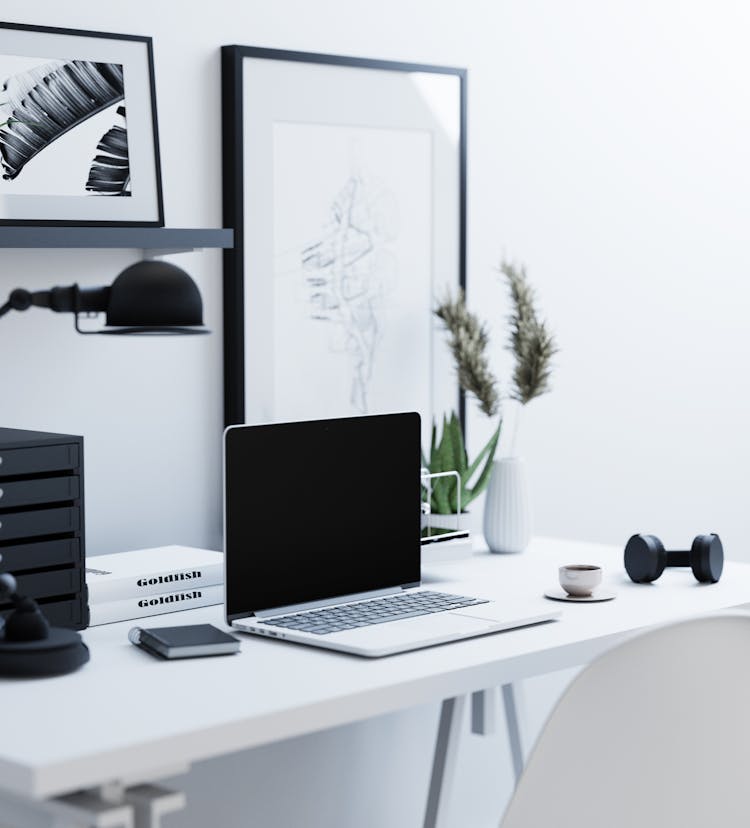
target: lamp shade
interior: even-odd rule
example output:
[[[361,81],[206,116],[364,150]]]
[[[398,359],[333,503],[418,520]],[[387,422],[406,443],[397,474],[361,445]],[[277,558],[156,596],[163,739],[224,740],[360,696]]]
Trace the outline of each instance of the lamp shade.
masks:
[[[200,293],[193,279],[182,269],[170,263],[158,260],[144,260],[128,267],[120,273],[111,285],[106,313],[107,326],[134,328],[149,328],[190,327],[203,325],[203,308]]]

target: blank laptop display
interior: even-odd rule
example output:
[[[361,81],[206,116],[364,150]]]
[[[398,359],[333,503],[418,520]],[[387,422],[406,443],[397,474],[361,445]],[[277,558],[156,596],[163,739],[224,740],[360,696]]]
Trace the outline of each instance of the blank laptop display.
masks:
[[[420,583],[420,417],[415,412],[328,420],[229,428],[225,436],[225,532],[227,617],[229,621],[263,610]]]

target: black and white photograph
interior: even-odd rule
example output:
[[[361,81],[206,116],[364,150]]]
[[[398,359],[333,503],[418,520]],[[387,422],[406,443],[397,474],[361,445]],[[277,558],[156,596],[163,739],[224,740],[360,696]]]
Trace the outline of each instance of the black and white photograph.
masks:
[[[81,33],[0,25],[0,221],[8,225],[41,222],[163,225],[151,45],[149,39],[97,33]]]

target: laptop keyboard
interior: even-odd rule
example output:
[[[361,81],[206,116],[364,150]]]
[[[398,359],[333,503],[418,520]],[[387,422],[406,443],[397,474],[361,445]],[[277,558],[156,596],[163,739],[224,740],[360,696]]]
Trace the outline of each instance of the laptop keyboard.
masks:
[[[266,620],[259,622],[266,625],[322,635],[377,624],[445,611],[480,604],[487,603],[487,600],[430,591],[403,594],[303,612]]]

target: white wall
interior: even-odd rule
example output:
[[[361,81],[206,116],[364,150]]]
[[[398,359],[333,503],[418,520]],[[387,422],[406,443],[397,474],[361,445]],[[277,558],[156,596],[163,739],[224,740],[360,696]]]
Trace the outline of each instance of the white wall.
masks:
[[[469,297],[494,327],[497,369],[507,378],[505,290],[493,269],[503,253],[525,262],[561,347],[552,394],[532,404],[525,415],[524,439],[539,533],[620,543],[635,531],[656,531],[669,543],[687,543],[696,531],[721,531],[730,557],[746,558],[749,398],[744,368],[750,345],[747,315],[750,112],[746,104],[750,10],[740,2],[537,0],[490,2],[318,0],[100,3],[4,0],[4,20],[153,35],[154,39],[167,225],[220,226],[221,208],[219,45],[234,43],[456,65],[469,67]],[[115,341],[75,337],[70,319],[37,309],[0,320],[0,401],[3,424],[85,434],[89,550],[95,553],[172,542],[217,546],[220,537],[219,454],[221,423],[221,272],[218,252],[175,258],[196,277],[203,293],[208,322],[218,335],[190,340]],[[196,815],[173,824],[202,826],[226,776],[253,795],[253,810],[225,809],[220,825],[414,826],[423,801],[437,709],[430,707],[199,767],[191,778],[197,796]],[[3,251],[0,296],[16,286],[106,282],[136,255],[120,251]],[[491,826],[510,785],[502,741],[466,739],[454,813],[456,825]],[[530,716],[538,721],[558,684],[535,681]],[[490,431],[488,422],[472,416],[469,439],[476,444]],[[241,769],[254,771],[247,784],[236,776]]]
[[[745,45],[750,23],[750,9],[740,2],[578,2],[503,3],[472,54],[470,266],[472,299],[497,308],[497,339],[503,339],[504,294],[491,272],[501,250],[526,262],[561,346],[553,393],[530,406],[524,427],[539,531],[544,533],[621,543],[634,531],[654,531],[670,544],[686,544],[698,531],[719,531],[730,556],[747,559],[748,521],[746,508],[750,446],[746,427],[750,403],[744,368],[750,345],[747,317],[750,252],[747,243],[750,117],[744,98],[750,60]]]

